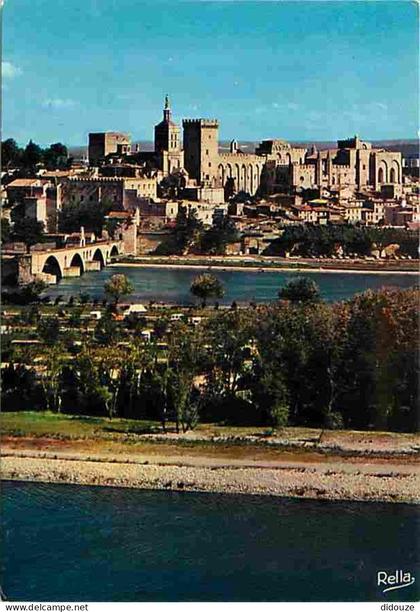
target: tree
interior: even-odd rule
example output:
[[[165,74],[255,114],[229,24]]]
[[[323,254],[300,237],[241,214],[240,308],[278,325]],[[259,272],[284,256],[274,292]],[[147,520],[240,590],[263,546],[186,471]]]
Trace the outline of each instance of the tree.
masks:
[[[26,305],[37,302],[41,301],[41,294],[44,290],[46,288],[46,284],[42,281],[37,280],[23,286],[12,292],[4,293],[2,297],[5,302],[17,304],[22,305]]]
[[[299,277],[288,282],[279,292],[279,298],[295,303],[316,303],[321,300],[319,286],[313,281],[305,277]]]
[[[41,384],[44,391],[45,401],[45,408],[54,412],[61,412],[62,394],[62,376],[65,363],[62,351],[62,347],[56,344],[57,345],[49,346],[43,357],[44,372],[41,378]]]
[[[122,379],[122,370],[125,363],[125,359],[121,352],[114,350],[111,352],[106,348],[99,351],[95,356],[98,360],[99,380],[101,384],[98,390],[104,402],[107,413],[110,419],[117,414],[117,408]]]
[[[54,317],[55,318],[44,318],[39,321],[37,328],[37,333],[46,345],[53,346],[58,342],[60,334],[60,327],[58,319]]]
[[[418,415],[418,383],[419,379],[418,364],[418,303],[419,295],[417,290],[403,290],[384,289],[380,291],[368,291],[353,298],[348,304],[349,314],[342,364],[340,368],[343,412],[346,426],[354,428],[362,428],[389,429],[392,423],[394,428],[406,430],[416,430]]]
[[[3,168],[15,167],[19,165],[22,155],[22,149],[19,147],[14,139],[11,138],[6,140],[1,143],[1,159]]]
[[[201,234],[203,230],[203,223],[197,218],[197,214],[194,209],[181,206],[176,217],[175,226],[169,238],[156,249],[156,254],[185,254],[195,245],[199,243]]]
[[[110,298],[114,299],[115,306],[117,305],[120,298],[124,296],[130,295],[134,289],[132,284],[125,274],[115,274],[107,281],[104,286],[105,292]]]
[[[193,330],[185,324],[178,322],[172,330],[168,346],[165,377],[167,397],[167,401],[174,413],[177,434],[180,429],[184,432],[195,427],[198,421],[199,401],[194,386],[194,379],[199,370],[202,359],[203,343],[203,338],[198,330]]]
[[[49,170],[53,170],[57,168],[65,168],[67,164],[68,154],[67,147],[61,143],[54,143],[48,148],[44,150],[43,155],[44,162],[46,166]]]
[[[9,363],[7,366],[1,369],[1,391],[2,411],[33,410],[38,407],[40,400],[39,387],[34,370],[22,364],[16,363]]]
[[[9,220],[6,218],[2,217],[1,220],[1,240],[2,244],[6,243],[10,241],[11,229]]]
[[[105,200],[98,202],[71,202],[65,205],[58,214],[58,227],[60,232],[76,232],[80,230],[80,227],[84,227],[86,231],[91,231],[97,236],[101,236],[105,221],[105,217],[111,208],[112,204]]]
[[[94,338],[97,343],[104,346],[108,346],[113,344],[118,341],[119,335],[119,330],[117,322],[113,318],[108,310],[101,318],[97,323],[95,329],[94,334]],[[79,319],[80,321],[80,314]]]
[[[190,289],[190,291],[194,297],[201,299],[204,307],[206,306],[206,303],[209,298],[222,298],[224,294],[224,289],[220,280],[213,274],[204,273],[195,277],[192,282]]]
[[[226,216],[215,218],[212,226],[202,235],[201,239],[200,248],[202,252],[215,255],[221,255],[225,254],[227,245],[238,240],[238,233],[234,221],[230,218]]]
[[[202,368],[205,373],[205,395],[204,399],[206,418],[242,423],[253,421],[253,411],[249,396],[249,386],[247,380],[250,376],[252,367],[252,359],[251,350],[254,319],[250,312],[239,310],[215,315],[207,321],[204,331],[205,345],[208,347]]]
[[[11,233],[11,240],[18,242],[24,242],[29,247],[35,244],[43,241],[44,235],[44,224],[41,222],[31,218],[25,217],[17,223],[14,223],[13,229]]]
[[[24,167],[34,171],[37,165],[41,163],[43,159],[43,151],[40,146],[36,144],[31,140],[30,140],[22,154],[22,163]]]

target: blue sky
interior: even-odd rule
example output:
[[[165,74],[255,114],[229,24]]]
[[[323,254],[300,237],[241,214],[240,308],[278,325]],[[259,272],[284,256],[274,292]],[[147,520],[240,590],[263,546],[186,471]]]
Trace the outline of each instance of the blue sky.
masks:
[[[169,92],[175,117],[217,117],[221,122],[220,136],[224,139],[255,140],[274,137],[296,140],[331,140],[356,134],[369,139],[416,138],[418,118],[418,11],[416,3],[403,0],[383,1],[277,1],[91,0],[5,0],[3,20],[3,138],[14,137],[22,144],[30,138],[43,144],[60,141],[73,145],[85,144],[88,131],[118,130],[131,132],[133,139],[148,140],[152,138],[153,125],[160,120],[164,94]]]

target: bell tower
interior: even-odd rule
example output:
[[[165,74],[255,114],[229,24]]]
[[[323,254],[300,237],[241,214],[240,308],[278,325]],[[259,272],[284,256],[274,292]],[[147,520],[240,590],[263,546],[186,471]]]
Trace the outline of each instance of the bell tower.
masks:
[[[172,119],[172,113],[170,105],[169,97],[167,94],[164,101],[163,116],[163,120],[154,127],[154,147],[158,166],[165,174],[169,174],[173,171],[183,166],[183,153],[181,148],[180,133],[180,128]]]
[[[163,151],[174,152],[180,152],[180,129],[172,120],[172,114],[168,94],[165,98],[163,113],[163,119],[159,124],[155,126],[155,153],[162,153]]]

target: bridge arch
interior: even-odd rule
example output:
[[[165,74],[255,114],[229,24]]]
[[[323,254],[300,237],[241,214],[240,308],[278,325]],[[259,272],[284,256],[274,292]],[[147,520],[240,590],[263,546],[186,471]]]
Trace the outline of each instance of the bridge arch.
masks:
[[[117,246],[118,245],[114,244],[111,249],[109,253],[110,258],[115,257],[119,255],[119,251]]]
[[[58,260],[55,256],[51,255],[45,259],[45,261],[42,268],[42,272],[56,276],[58,282],[63,276],[63,271]]]
[[[92,259],[94,261],[99,261],[100,263],[100,268],[102,269],[106,264],[102,251],[100,248],[97,248],[94,253]]]
[[[71,259],[70,263],[70,267],[79,267],[81,276],[84,273],[85,269],[85,265],[83,260],[80,254],[79,253],[75,253]]]

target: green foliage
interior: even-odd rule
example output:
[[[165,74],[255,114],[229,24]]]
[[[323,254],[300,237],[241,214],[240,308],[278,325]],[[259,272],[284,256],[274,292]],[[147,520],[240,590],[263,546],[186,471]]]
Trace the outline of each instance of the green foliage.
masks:
[[[279,292],[279,299],[288,300],[295,303],[315,303],[321,301],[320,291],[318,285],[311,279],[304,277],[299,277],[288,282]]]
[[[47,169],[51,170],[59,168],[63,169],[67,167],[68,151],[66,146],[61,143],[55,143],[43,151],[43,161]]]
[[[1,370],[1,396],[2,410],[31,410],[42,407],[42,398],[40,392],[39,385],[34,370],[22,364],[9,364]]]
[[[224,289],[222,283],[215,275],[206,273],[197,276],[193,279],[190,290],[193,296],[202,300],[204,307],[208,299],[213,298],[222,298],[224,294]]]
[[[97,236],[101,236],[105,223],[105,217],[109,212],[112,206],[110,202],[104,200],[100,202],[72,202],[68,203],[59,211],[58,218],[58,225],[59,231],[68,233],[80,231],[80,227],[84,227],[85,231],[91,231]]]
[[[55,343],[44,319],[38,324],[37,337],[44,338],[46,344],[28,349],[7,348],[8,360],[14,367],[4,372],[3,398],[5,410],[16,409],[18,387],[23,397],[32,398],[36,405],[55,410],[152,419],[160,419],[163,430],[167,429],[168,421],[175,421],[177,431],[186,431],[202,421],[281,427],[288,425],[313,427],[415,431],[418,426],[418,290],[383,289],[379,291],[368,291],[346,302],[331,304],[320,302],[280,302],[248,308],[213,311],[197,326],[160,319],[155,322],[155,335],[149,343],[129,331],[125,323],[114,320],[109,311],[98,323],[93,337],[85,335],[79,354],[71,353],[64,333],[64,344]],[[36,386],[43,388],[40,400]]]
[[[174,228],[168,239],[156,249],[156,254],[163,254],[167,255],[176,254],[183,254],[189,250],[199,242],[201,234],[203,230],[203,224],[198,218],[195,210],[180,206]]]
[[[44,318],[39,321],[37,328],[37,333],[44,343],[50,346],[54,345],[58,342],[60,335],[60,325],[58,320],[55,316],[50,318]]]
[[[1,143],[2,164],[3,168],[20,168],[31,173],[35,172],[38,165],[43,164],[50,170],[67,167],[68,159],[68,152],[66,146],[61,143],[55,143],[44,149],[31,140],[24,149],[19,147],[14,139],[7,139]]]
[[[46,289],[46,284],[42,281],[36,280],[15,290],[2,293],[2,298],[4,303],[10,303],[20,305],[26,305],[34,303],[38,303],[41,299],[41,293]]]
[[[116,322],[112,316],[111,312],[107,311],[97,323],[95,329],[94,334],[94,338],[99,345],[105,346],[109,346],[113,344],[118,341],[119,335],[118,330],[118,326]]]
[[[44,225],[42,222],[26,217],[25,217],[14,223],[10,238],[13,241],[25,243],[28,247],[44,241]]]
[[[65,364],[65,357],[60,346],[56,344],[54,345],[49,345],[46,351],[43,355],[43,373],[40,378],[41,385],[44,392],[44,409],[56,412],[61,412],[62,396],[62,377]]]
[[[351,225],[301,225],[289,226],[285,228],[280,238],[273,243],[268,249],[268,253],[273,254],[288,252],[303,256],[315,256],[322,255],[331,256],[336,253],[338,247],[342,247],[344,254],[370,255],[374,246],[382,249],[387,245],[396,243],[400,245],[402,254],[416,256],[418,240],[416,232],[398,228],[362,227]]]
[[[120,298],[124,296],[130,295],[134,289],[132,284],[125,274],[115,274],[105,283],[104,288],[106,295],[114,300],[116,305]]]
[[[18,146],[14,139],[11,138],[6,140],[1,143],[1,160],[3,168],[14,167],[18,166],[21,162],[22,150]]]
[[[6,243],[10,241],[11,231],[10,223],[8,219],[4,218],[1,218],[1,243]]]
[[[35,169],[37,165],[43,161],[43,152],[40,146],[35,144],[31,139],[22,153],[22,165],[26,168]]]
[[[289,406],[286,404],[280,403],[276,403],[272,405],[270,412],[271,424],[276,428],[282,428],[287,426],[289,417]]]
[[[234,221],[226,215],[216,219],[211,227],[201,235],[200,248],[201,253],[216,255],[221,255],[225,254],[227,245],[238,240],[238,233]]]

